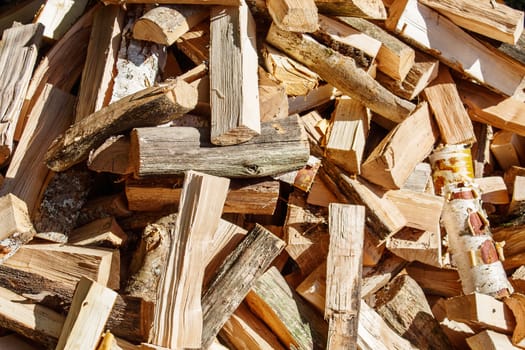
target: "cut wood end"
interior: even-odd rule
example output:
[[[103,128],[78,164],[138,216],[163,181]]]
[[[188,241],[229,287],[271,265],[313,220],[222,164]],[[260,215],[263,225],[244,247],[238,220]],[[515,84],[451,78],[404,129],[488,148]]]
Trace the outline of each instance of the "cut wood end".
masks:
[[[176,79],[174,83],[169,87],[170,93],[167,94],[168,98],[183,109],[186,109],[188,113],[197,106],[198,100],[198,92],[197,88],[189,84],[181,79]]]
[[[133,27],[133,38],[137,40],[142,40],[152,42],[163,45],[169,46],[175,42],[177,38],[173,39],[171,43],[167,36],[158,25],[149,19],[142,18],[137,21]]]

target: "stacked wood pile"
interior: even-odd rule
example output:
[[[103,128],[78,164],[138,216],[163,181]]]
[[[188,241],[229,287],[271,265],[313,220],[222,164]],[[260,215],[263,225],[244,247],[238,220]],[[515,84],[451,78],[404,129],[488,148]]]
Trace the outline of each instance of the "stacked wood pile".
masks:
[[[0,164],[3,176],[0,191],[0,219],[0,349],[399,349],[525,349],[525,67],[522,37],[524,14],[497,1],[371,0],[111,0],[95,1],[27,0],[0,7]]]

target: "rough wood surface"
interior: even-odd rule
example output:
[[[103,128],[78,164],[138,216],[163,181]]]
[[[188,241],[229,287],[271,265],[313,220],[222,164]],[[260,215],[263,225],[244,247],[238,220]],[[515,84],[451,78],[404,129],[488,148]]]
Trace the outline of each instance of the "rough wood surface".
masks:
[[[186,5],[168,5],[166,6],[158,6],[148,11],[136,21],[133,27],[133,37],[138,40],[151,41],[163,45],[170,46],[183,34],[209,16],[209,12],[206,8]]]
[[[274,266],[272,267],[257,280],[255,285],[247,296],[246,301],[250,309],[265,322],[287,348],[294,347],[298,349],[324,349],[326,345],[328,330],[328,326],[324,320],[289,287],[285,280]]]
[[[379,41],[381,45],[376,57],[378,70],[398,82],[404,81],[410,71],[415,63],[415,53],[414,49],[380,27],[365,19],[352,17],[337,17],[342,21],[348,24],[359,31]]]
[[[129,157],[130,143],[130,138],[126,135],[114,135],[105,140],[103,144],[90,152],[87,161],[87,166],[90,170],[98,172],[106,172],[123,175],[132,173],[133,171]]]
[[[421,287],[426,293],[433,295],[437,295],[445,297],[451,297],[460,295],[462,293],[461,288],[461,284],[459,280],[459,276],[457,270],[449,268],[439,268],[415,262],[407,266],[407,272]]]
[[[174,80],[159,86],[148,88],[126,97],[94,113],[74,124],[60,137],[55,140],[46,153],[46,163],[53,171],[64,171],[73,165],[86,159],[90,151],[99,146],[111,135],[126,131],[135,127],[142,127],[164,123],[174,119],[188,112],[195,107],[197,100],[197,92],[193,87],[181,80]]]
[[[440,131],[442,142],[449,144],[454,144],[471,143],[476,140],[473,125],[463,105],[453,79],[447,67],[440,66],[437,78],[427,87],[423,91],[423,96],[428,102],[429,106],[432,111]]]
[[[4,164],[11,155],[13,149],[14,135],[21,112],[25,95],[28,88],[29,84],[38,55],[38,50],[44,29],[42,24],[36,23],[35,24],[21,25],[11,27],[3,32],[0,49],[0,67],[2,67],[0,74],[0,164]]]
[[[51,41],[60,39],[82,14],[86,8],[88,0],[74,1],[48,0],[39,10],[36,14],[34,22],[42,24],[44,26],[43,37]]]
[[[106,217],[94,221],[85,225],[75,228],[68,237],[68,243],[80,246],[96,246],[112,248],[120,248],[128,239],[127,235],[118,224],[114,217]]]
[[[231,146],[215,147],[209,141],[209,130],[189,127],[155,128],[139,128],[134,130],[131,135],[132,148],[131,153],[136,176],[142,177],[156,175],[181,175],[185,171],[191,169],[213,175],[236,178],[262,177],[301,168],[306,164],[309,156],[309,149],[305,134],[299,122],[298,116],[291,116],[287,118],[268,122],[262,124],[261,134],[242,144]]]
[[[81,277],[77,285],[71,303],[70,308],[65,320],[57,343],[56,350],[77,349],[85,347],[91,349],[95,348],[99,342],[101,336],[105,326],[106,322],[117,296],[116,292],[104,286],[86,278]]]
[[[3,263],[21,249],[23,245],[30,241],[34,236],[36,232],[30,219],[28,208],[25,202],[13,194],[9,193],[0,197],[0,218],[3,224],[0,233],[0,262]]]
[[[521,349],[512,344],[510,339],[507,335],[499,333],[489,330],[485,330],[475,335],[470,337],[466,340],[469,346],[473,350],[516,350]]]
[[[254,20],[247,5],[243,2],[240,7],[215,7],[211,8],[210,29],[210,94],[211,116],[211,143],[218,145],[234,145],[250,140],[261,132],[257,73],[258,63],[255,39],[256,33]]]
[[[72,121],[74,113],[75,100],[73,96],[47,84],[38,98],[32,110],[17,147],[13,155],[6,173],[4,183],[0,191],[0,195],[11,193],[24,200],[32,217],[40,204],[40,198],[46,186],[49,174],[49,170],[43,162],[46,150],[54,138],[58,137],[60,133],[65,131]]]
[[[422,289],[418,286],[417,282],[407,275],[399,275],[391,281],[387,287],[376,294],[376,310],[395,331],[420,349],[449,349],[451,346],[448,339],[441,329],[439,324],[433,315]]]
[[[510,297],[505,299],[504,302],[505,304],[512,312],[516,321],[516,325],[512,333],[512,343],[522,348],[525,344],[525,295],[518,293],[513,293]]]
[[[326,302],[324,317],[328,320],[329,325],[327,349],[357,349],[358,325],[360,306],[361,290],[362,257],[364,234],[365,207],[332,203],[329,207],[330,246],[327,261]]]
[[[111,5],[102,7],[98,9],[94,16],[87,52],[86,59],[81,79],[76,110],[75,120],[78,121],[86,117],[109,103],[112,87],[112,81],[119,48],[125,12],[118,6]]]
[[[167,259],[157,291],[157,296],[155,320],[153,327],[153,344],[170,348],[177,347],[201,347],[202,331],[202,315],[201,298],[202,284],[206,266],[200,263],[206,260],[214,234],[218,227],[229,184],[229,179],[209,175],[192,171],[188,171],[185,176],[180,208]]]
[[[242,301],[259,276],[263,274],[284,247],[284,242],[260,225],[256,225],[254,229],[249,232],[243,240],[227,258],[219,268],[202,297],[203,321],[202,348],[207,348],[218,333],[220,329]],[[229,300],[225,304],[224,300]]]
[[[268,42],[316,72],[326,81],[348,95],[360,101],[367,107],[388,119],[398,123],[406,118],[415,107],[413,104],[396,96],[384,88],[363,70],[358,69],[354,60],[330,49],[304,34],[283,31],[272,25],[266,38]]]

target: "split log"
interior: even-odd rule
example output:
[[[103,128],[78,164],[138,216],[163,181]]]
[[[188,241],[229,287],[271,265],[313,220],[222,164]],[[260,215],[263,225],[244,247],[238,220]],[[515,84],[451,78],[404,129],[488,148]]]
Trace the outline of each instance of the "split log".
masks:
[[[328,207],[329,203],[338,202],[338,198],[329,188],[324,181],[320,176],[316,176],[307,197],[307,204],[325,207]]]
[[[43,37],[52,41],[60,39],[82,14],[87,6],[88,1],[86,0],[65,2],[58,0],[48,0],[37,13],[34,20],[35,23],[39,23],[44,26]]]
[[[525,122],[520,117],[525,111],[523,102],[513,98],[507,98],[476,84],[467,82],[461,78],[456,81],[458,91],[463,103],[466,107],[468,113],[472,120],[491,125],[500,129],[509,131],[520,135],[525,136]]]
[[[177,48],[185,54],[191,61],[197,65],[209,60],[210,27],[210,23],[207,21],[203,21],[195,26],[179,37],[176,41]]]
[[[376,304],[375,309],[396,332],[402,335],[418,348],[423,349],[447,349],[451,348],[450,343],[434,316],[422,290],[414,280],[408,275],[400,275],[395,278],[382,290],[376,293]]]
[[[185,170],[192,169],[213,175],[236,178],[263,177],[301,168],[306,164],[309,154],[308,144],[298,116],[263,123],[260,135],[240,145],[215,147],[209,142],[209,130],[189,127],[155,128],[141,128],[133,130],[131,137],[132,148],[131,155],[135,168],[135,175],[140,177],[156,175],[181,175]]]
[[[335,14],[348,16],[382,20],[386,19],[386,11],[382,1],[376,0],[362,1],[364,0],[314,0],[320,12],[330,14]]]
[[[111,136],[101,145],[97,148],[91,151],[89,154],[87,162],[87,166],[90,170],[98,172],[106,172],[123,175],[130,174],[133,172],[129,157],[130,143],[129,137],[125,135],[118,135],[114,136]]]
[[[466,349],[467,347],[466,338],[470,337],[475,335],[475,331],[471,327],[466,324],[461,322],[448,319],[446,315],[445,299],[441,298],[432,306],[432,312],[437,321],[439,322],[443,331],[446,335],[450,341],[454,349]]]
[[[246,298],[249,308],[267,324],[287,348],[293,346],[299,349],[324,349],[326,345],[328,329],[326,322],[312,309],[291,289],[275,267],[272,267],[258,279],[255,285],[248,294]]]
[[[86,278],[82,277],[79,281],[76,287],[68,314],[64,322],[58,341],[56,348],[58,350],[86,348],[93,349],[97,346],[105,326],[106,322],[117,296],[116,292]]]
[[[494,167],[494,159],[490,152],[490,145],[493,139],[493,127],[487,124],[473,121],[474,129],[476,137],[476,143],[473,144],[471,149],[474,175],[475,178],[482,178],[486,174],[491,174]]]
[[[38,232],[57,232],[67,236],[74,227],[79,216],[79,210],[83,207],[93,183],[93,179],[91,175],[88,171],[81,168],[72,168],[64,172],[54,174],[47,186],[42,196],[42,200],[37,208],[33,213],[32,217],[35,227]]]
[[[407,272],[421,287],[426,292],[424,293],[446,297],[452,297],[460,295],[462,292],[458,274],[456,269],[446,268],[439,268],[415,262],[407,266]]]
[[[258,70],[259,82],[259,99],[260,119],[262,123],[276,119],[281,119],[290,116],[287,96],[285,86],[279,82],[263,69],[260,65]]]
[[[525,295],[518,293],[513,293],[510,297],[505,299],[504,302],[505,304],[512,312],[516,321],[516,325],[513,331],[511,341],[512,339],[512,343],[521,348],[525,345]]]
[[[267,44],[263,44],[261,51],[261,54],[264,60],[266,69],[274,78],[283,83],[287,94],[293,96],[304,96],[318,87],[320,79],[319,75],[308,68]]]
[[[327,261],[326,299],[324,316],[329,322],[327,349],[357,349],[358,327],[361,293],[362,258],[364,232],[365,210],[364,206],[356,206],[332,203],[329,207],[330,246]]]
[[[71,95],[60,90],[50,85],[46,85],[35,104],[28,118],[28,122],[8,167],[4,183],[0,191],[0,195],[11,193],[17,196],[25,202],[32,217],[40,204],[40,198],[45,188],[49,173],[48,169],[43,162],[46,149],[59,134],[65,131],[72,121],[72,117],[74,114],[75,98]]]
[[[80,277],[84,276],[104,285],[114,289],[119,289],[120,281],[120,256],[118,250],[114,250],[99,248],[91,248],[68,245],[54,244],[33,244],[23,246],[13,257],[5,262],[6,266],[27,272],[35,273],[45,276],[54,281],[66,284],[74,288]]]
[[[268,42],[316,72],[326,81],[340,90],[345,94],[358,100],[370,109],[395,122],[399,122],[406,118],[415,107],[413,104],[394,95],[383,87],[364,71],[357,68],[354,60],[330,49],[304,34],[283,31],[272,25],[266,38]]]
[[[136,21],[133,27],[133,38],[138,40],[151,41],[161,45],[170,46],[183,34],[196,25],[209,17],[209,12],[206,8],[186,5],[172,5],[170,6],[162,6],[156,7],[148,11]]]
[[[353,99],[341,97],[336,100],[335,108],[331,116],[329,132],[325,147],[325,153],[327,158],[346,171],[353,174],[359,174],[361,171],[361,164],[368,132],[371,117],[368,110],[359,102]]]
[[[281,29],[296,32],[314,32],[318,27],[318,20],[317,7],[314,0],[301,1],[297,0],[270,0],[265,3],[274,23]]]
[[[153,327],[152,344],[170,348],[175,347],[201,347],[202,324],[201,292],[205,269],[201,263],[206,257],[215,232],[218,226],[230,180],[192,171],[186,172],[181,201],[181,206],[176,224],[176,234],[172,233],[172,242],[164,271],[158,288],[155,319]]]
[[[512,293],[512,287],[508,280],[499,255],[497,251],[497,246],[493,240],[488,221],[481,206],[480,193],[470,183],[455,183],[447,187],[445,194],[446,199],[442,215],[443,225],[448,235],[450,251],[458,269],[464,294],[477,292],[498,297],[503,297]]]
[[[321,160],[311,154],[306,164],[303,168],[275,176],[273,178],[288,184],[304,192],[309,192],[311,188],[316,177],[316,175],[321,165]]]
[[[127,240],[127,235],[118,224],[114,217],[107,217],[105,218],[99,219],[80,227],[75,228],[68,237],[68,243],[79,246],[99,246],[113,248],[118,248],[124,244]]]
[[[513,188],[512,197],[509,205],[508,212],[511,214],[520,214],[523,212],[525,205],[525,177],[521,176],[516,176]]]
[[[130,216],[133,214],[127,207],[126,199],[124,193],[116,193],[118,194],[104,196],[88,199],[80,210],[75,226],[81,226],[98,219],[110,216],[112,216],[120,220]]]
[[[313,33],[312,36],[332,49],[339,52],[344,55],[353,58],[357,66],[365,70],[372,76],[374,76],[376,66],[375,61],[380,51],[382,45],[380,41],[355,29],[343,22],[323,15],[319,15],[319,29]]]
[[[415,0],[395,0],[389,10],[390,15],[385,24],[388,29],[396,33],[404,40],[438,58],[447,65],[468,77],[503,94],[510,96],[516,95],[518,99],[523,100],[523,89],[525,85],[525,68],[504,54],[488,47],[471,36],[442,15]]]
[[[227,321],[219,333],[219,337],[222,342],[233,348],[239,349],[245,347],[249,349],[274,350],[285,350],[284,346],[279,342],[277,338],[260,319],[253,314],[243,302]]]
[[[384,74],[398,82],[405,81],[405,79],[415,63],[415,51],[411,47],[371,22],[361,18],[351,17],[337,17],[342,21],[346,23],[366,35],[379,41],[381,45],[376,57],[377,63],[377,69]],[[414,98],[407,98],[411,100]]]
[[[463,0],[450,0],[446,1],[428,0],[424,0],[420,2],[437,11],[459,26],[468,30],[502,42],[512,44],[516,44],[523,31],[524,17],[523,12],[501,3],[488,1],[488,0],[473,3]]]
[[[46,84],[50,84],[57,88],[69,93],[80,77],[84,66],[94,15],[100,7],[96,5],[86,12],[71,28],[62,39],[57,42],[44,57],[34,72],[24,100],[19,122],[17,126],[16,135],[21,135],[29,114]],[[71,56],[71,52],[76,53]]]
[[[375,266],[364,271],[363,272],[363,278],[361,292],[363,300],[373,300],[376,292],[387,285],[390,281],[393,278],[404,269],[407,264],[405,260],[398,257],[393,254],[387,252],[382,260]]]
[[[506,184],[501,176],[485,176],[487,177],[475,178],[474,183],[479,186],[481,193],[481,199],[484,203],[488,203],[500,205],[509,203],[509,193]]]
[[[385,239],[399,231],[406,224],[406,220],[397,207],[389,200],[384,195],[381,191],[359,178],[353,179],[334,165],[329,162],[323,161],[323,166],[321,174],[326,174],[325,179],[330,177],[342,194],[354,203],[360,205],[364,205],[367,209],[366,216],[367,214],[366,225],[367,229],[378,242],[383,242]]]
[[[6,29],[12,26],[14,22],[25,24],[31,23],[33,21],[35,14],[43,4],[45,0],[29,0],[18,3],[14,6],[9,6],[6,8],[2,7],[2,14],[0,17],[0,32],[2,32]]]
[[[508,193],[512,193],[514,189],[514,185],[515,179],[518,176],[525,176],[525,168],[517,166],[512,166],[504,172],[504,180],[508,189]]]
[[[13,148],[15,130],[21,113],[24,97],[28,89],[29,84],[38,55],[38,50],[42,38],[43,26],[38,23],[33,24],[14,26],[4,31],[2,35],[2,45],[0,48],[0,65],[2,68],[0,75],[0,123],[0,134],[1,138],[0,149],[0,164],[4,164],[11,155]]]
[[[287,245],[285,248],[291,259],[295,261],[302,275],[307,276],[320,264],[326,259],[328,251],[329,241],[329,236],[327,224],[327,210],[324,208],[319,208],[306,205],[304,194],[296,190],[289,195],[287,210],[285,221],[283,228]]]
[[[98,9],[94,16],[87,52],[86,60],[82,74],[82,78],[80,84],[75,120],[79,121],[89,115],[105,106],[109,103],[112,87],[112,81],[118,52],[120,45],[120,37],[123,25],[124,17],[124,11],[118,6],[106,6]]]
[[[55,171],[63,171],[75,164],[86,159],[91,149],[98,147],[111,135],[126,131],[134,127],[141,127],[160,124],[174,119],[188,112],[197,104],[197,91],[182,80],[174,80],[160,86],[148,88],[126,97],[92,114],[71,126],[64,135],[56,139],[49,149],[46,155],[46,160],[48,167]]]
[[[432,266],[441,267],[443,263],[441,238],[440,231],[428,231],[420,230],[408,227],[406,227],[387,240],[385,245],[387,249],[398,256],[409,262],[418,261]]]
[[[269,266],[284,247],[284,242],[261,226],[257,225],[254,229],[248,233],[244,239],[226,259],[217,272],[202,297],[203,319],[202,347],[206,349],[210,344],[226,321],[238,307],[257,279]],[[224,300],[229,300],[225,304]]]
[[[467,324],[485,329],[490,329],[499,332],[511,334],[516,325],[514,317],[510,309],[506,306],[504,302],[496,299],[488,295],[477,293],[455,297],[445,300],[446,313],[449,319],[463,322]]]
[[[455,83],[450,74],[448,68],[441,66],[437,77],[428,87],[423,90],[423,97],[427,100],[435,118],[440,131],[442,142],[446,144],[456,144],[471,143],[476,140],[472,123],[463,105],[458,93]]]
[[[250,180],[236,179],[232,180],[223,210],[224,213],[256,214],[263,215],[272,215],[276,207],[279,195],[279,182],[264,178],[260,180]],[[181,178],[166,177],[162,178],[127,179],[125,191],[129,209],[133,211],[152,211],[168,209],[175,211],[179,204],[182,188]]]
[[[514,346],[511,342],[510,337],[490,330],[485,330],[473,336],[466,339],[469,346],[472,350],[517,350],[521,348]]]
[[[506,257],[510,257],[516,255],[520,253],[525,252],[525,231],[523,226],[511,226],[507,227],[501,226],[502,227],[495,228],[493,232],[493,238],[498,242],[505,242],[505,245],[503,246],[504,252]]]
[[[430,164],[425,162],[420,162],[422,163],[418,163],[413,171],[407,179],[401,189],[406,190],[422,193],[425,192],[434,193],[433,185],[432,180],[431,174],[432,172]]]
[[[371,153],[362,165],[362,176],[369,181],[379,185],[387,189],[397,189],[402,187],[418,163],[422,161],[431,153],[437,138],[437,131],[434,123],[429,113],[428,105],[422,102],[412,114],[394,128],[389,133]],[[413,130],[417,130],[416,134]]]
[[[258,65],[255,38],[256,37],[254,20],[247,5],[243,2],[240,7],[215,7],[211,9],[210,30],[210,93],[211,115],[211,143],[218,145],[235,145],[249,140],[261,133],[257,71]]]
[[[105,5],[114,4],[123,5],[128,4],[180,4],[203,5],[211,5],[234,6],[238,6],[241,4],[241,0],[126,0],[123,2],[120,0],[105,0],[103,1]]]
[[[36,232],[31,222],[28,209],[26,203],[13,194],[6,194],[0,198],[0,217],[2,220],[2,229],[0,233],[0,262],[3,263],[21,249],[23,245],[30,241],[34,236]]]

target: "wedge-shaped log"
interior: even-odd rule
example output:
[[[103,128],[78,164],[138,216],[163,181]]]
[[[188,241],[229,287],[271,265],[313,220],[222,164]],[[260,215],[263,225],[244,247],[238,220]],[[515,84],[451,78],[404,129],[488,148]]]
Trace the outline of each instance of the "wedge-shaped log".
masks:
[[[422,289],[418,286],[417,282],[407,275],[399,275],[392,280],[387,286],[376,294],[376,310],[397,333],[402,335],[418,348],[450,349],[451,347],[449,340],[443,332],[438,322],[434,317]]]
[[[509,204],[509,193],[506,184],[501,176],[485,176],[487,177],[474,178],[474,183],[478,185],[480,188],[483,203],[500,204]]]
[[[441,268],[435,267],[418,262],[414,262],[407,266],[407,272],[421,287],[426,293],[446,297],[451,297],[460,295],[462,291],[457,270],[449,268]]]
[[[54,139],[67,129],[74,114],[75,97],[48,84],[44,88],[31,112],[26,126],[8,167],[3,186],[0,191],[0,195],[11,193],[17,196],[26,203],[31,218],[40,203],[40,197],[45,189],[46,181],[49,175],[49,170],[43,162],[46,150]],[[31,176],[27,176],[30,172]]]
[[[504,333],[511,334],[516,325],[514,317],[510,309],[505,305],[503,301],[498,300],[493,297],[479,293],[473,293],[466,295],[460,296],[448,299],[445,302],[446,311],[448,319],[464,322],[471,325],[485,328]]]
[[[284,119],[263,123],[261,134],[240,145],[217,147],[212,145],[209,141],[209,129],[200,129],[189,127],[155,128],[140,128],[133,131],[131,136],[132,148],[131,153],[136,175],[140,177],[156,175],[181,175],[187,170],[191,169],[213,175],[236,178],[243,177],[263,177],[301,168],[307,163],[309,156],[309,149],[305,134],[296,115]]]
[[[361,170],[361,164],[365,146],[366,139],[368,134],[371,116],[365,107],[359,102],[354,99],[352,99],[342,97],[336,100],[336,104],[333,112],[331,116],[329,133],[325,148],[325,153],[328,158],[343,169],[354,174],[360,174]]]
[[[134,23],[133,30],[133,35],[134,39],[154,42],[163,45],[170,46],[183,34],[209,16],[209,10],[203,7],[184,5],[171,5],[155,7],[147,12]]]
[[[330,49],[305,34],[282,31],[272,24],[266,38],[268,42],[316,72],[326,81],[347,95],[359,101],[372,110],[386,118],[396,123],[405,119],[415,107],[413,104],[396,96],[382,86],[363,70],[358,68],[354,60]]]
[[[430,231],[425,231],[408,227],[406,227],[386,241],[386,248],[393,253],[407,261],[418,261],[432,266],[441,267],[442,265],[442,245],[440,232]]]
[[[269,13],[274,23],[282,29],[285,30],[297,32],[314,32],[318,27],[318,18],[317,9],[314,0],[268,0],[266,3]]]
[[[202,347],[207,348],[227,320],[238,307],[256,281],[264,272],[285,246],[284,242],[260,225],[256,225],[254,229],[249,232],[244,239],[226,259],[219,268],[202,297],[203,321]]]
[[[82,277],[77,284],[70,308],[61,331],[56,348],[57,350],[76,349],[85,348],[94,349],[98,344],[111,310],[115,301],[117,296],[116,292],[104,286],[86,278]]]
[[[158,289],[152,341],[153,344],[169,348],[200,348],[201,344],[203,325],[201,301],[202,284],[206,266],[201,263],[207,259],[214,233],[218,227],[229,184],[229,179],[209,175],[192,171],[188,171],[185,176],[180,208],[174,231],[170,233],[172,242]]]
[[[508,96],[514,95],[522,101],[525,96],[523,89],[525,85],[525,67],[504,54],[475,39],[444,16],[415,0],[396,0],[389,9],[390,14],[385,24],[388,29],[400,35],[402,39],[410,42],[421,49],[438,58],[443,62],[466,76]]]
[[[437,77],[438,73],[439,61],[432,57],[419,51],[416,51],[414,64],[407,74],[405,78],[401,81],[396,80],[381,72],[376,73],[376,80],[392,92],[397,95],[405,99],[410,100],[415,99],[424,88]]]
[[[110,136],[137,127],[151,126],[167,122],[181,116],[194,108],[197,102],[197,90],[182,80],[173,80],[161,86],[148,88],[124,98],[94,113],[74,124],[60,137],[55,140],[46,153],[46,160],[48,167],[55,171],[64,171],[73,165],[86,159],[90,151],[99,146]]]
[[[523,11],[518,10],[502,3],[485,0],[474,3],[467,0],[422,0],[421,2],[437,11],[459,26],[465,29],[499,41],[515,45],[523,32],[524,18]]]
[[[284,278],[275,267],[270,267],[257,281],[255,285],[246,297],[246,301],[249,307],[256,315],[260,317],[285,345],[288,348],[293,346],[299,349],[324,349],[326,346],[328,327],[327,323],[306,303],[291,289]]]
[[[210,29],[210,59],[209,63],[210,79],[211,127],[211,143],[218,145],[233,145],[249,140],[261,132],[257,73],[258,63],[255,39],[256,35],[254,20],[244,0],[239,7],[215,7],[211,8]]]
[[[327,349],[357,349],[358,328],[361,294],[361,283],[363,248],[365,212],[365,207],[343,204],[332,203],[329,207],[330,246],[327,261],[326,297],[324,317],[329,323]]]
[[[461,100],[466,107],[468,113],[472,120],[475,121],[488,124],[503,130],[513,132],[520,135],[525,136],[525,104],[513,98],[505,97],[491,91],[486,88],[459,78],[456,83]]]
[[[335,15],[341,15],[366,18],[373,19],[382,20],[386,19],[386,10],[382,1],[378,0],[316,0],[315,2],[320,12]]]
[[[334,165],[331,162],[323,161],[323,173],[329,176],[324,176],[324,179],[331,178],[333,182],[344,196],[353,203],[360,205],[364,205],[367,209],[366,216],[367,214],[366,225],[367,229],[377,242],[382,242],[387,238],[397,232],[407,224],[406,219],[395,205],[385,197],[384,192],[360,178],[354,179]]]
[[[68,243],[80,246],[101,246],[114,248],[118,248],[127,241],[127,235],[118,224],[114,217],[106,217],[97,220],[73,230],[68,238]]]
[[[451,76],[447,67],[441,66],[437,77],[428,87],[423,90],[423,96],[427,101],[433,113],[440,131],[442,142],[448,144],[454,144],[473,143],[476,139],[473,126],[460,98],[454,81]]]
[[[111,5],[99,8],[95,14],[87,51],[86,62],[82,74],[76,111],[75,121],[78,121],[97,111],[108,104],[112,88],[112,81],[114,74],[115,65],[120,45],[121,33],[124,23],[124,11],[118,6]]]
[[[437,130],[429,112],[427,103],[421,103],[411,116],[406,119],[389,132],[389,133],[373,151],[361,166],[362,176],[369,181],[379,185],[387,189],[396,189],[401,188],[417,165],[422,161],[431,153],[437,138]]]
[[[376,57],[378,70],[398,82],[404,80],[415,63],[415,53],[414,49],[386,31],[373,23],[365,19],[353,17],[337,17],[342,21],[364,34],[379,41],[381,45]]]
[[[16,26],[5,30],[2,35],[2,45],[0,48],[0,65],[3,69],[0,73],[0,134],[1,138],[0,147],[0,164],[4,164],[11,155],[13,148],[15,130],[22,110],[23,102],[33,71],[38,55],[38,50],[42,37],[43,29],[43,25],[38,23]]]

